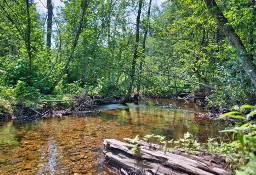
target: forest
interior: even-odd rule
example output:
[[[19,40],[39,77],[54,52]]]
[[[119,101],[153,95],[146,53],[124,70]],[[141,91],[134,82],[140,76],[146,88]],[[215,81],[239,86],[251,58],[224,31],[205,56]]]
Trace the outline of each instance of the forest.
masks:
[[[80,94],[85,92],[92,96],[106,96],[117,95],[128,96],[135,92],[152,97],[172,97],[183,92],[192,92],[196,90],[203,90],[206,94],[206,105],[220,108],[247,103],[253,103],[255,99],[256,71],[255,65],[255,40],[256,12],[254,0],[226,1],[166,1],[159,5],[151,1],[126,1],[110,0],[62,1],[63,6],[54,8],[53,2],[49,1],[43,7],[47,9],[46,14],[42,13],[35,5],[43,2],[37,2],[20,0],[6,1],[2,0],[0,8],[1,12],[1,32],[0,41],[1,77],[0,86],[1,108],[2,112],[11,113],[13,103],[27,103],[35,101],[46,95]]]
[[[248,122],[255,116],[256,88],[256,0],[250,0],[167,0],[163,1],[151,0],[46,0],[0,0],[0,118],[9,118],[19,116],[21,109],[29,108],[40,111],[35,106],[42,100],[69,100],[86,97],[93,99],[116,98],[120,99],[120,103],[127,103],[135,93],[141,97],[154,98],[172,98],[179,99],[200,93],[204,100],[194,101],[199,106],[218,113],[230,112],[221,116],[230,118],[248,130],[232,130],[233,133],[239,133],[236,142],[243,146],[248,143],[243,153],[248,156],[244,159],[243,166],[250,161],[249,172],[255,164],[256,125]]]

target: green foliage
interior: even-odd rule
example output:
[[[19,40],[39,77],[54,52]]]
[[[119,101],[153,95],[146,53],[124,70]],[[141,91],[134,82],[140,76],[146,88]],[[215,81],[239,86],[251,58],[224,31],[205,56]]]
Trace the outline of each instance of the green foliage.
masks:
[[[102,89],[100,91],[100,95],[106,97],[112,96],[115,95],[121,95],[125,94],[125,90],[122,86],[121,88],[122,85],[118,84],[116,84],[109,82],[102,82]]]
[[[24,102],[28,105],[32,105],[33,103],[34,102],[38,100],[41,94],[40,95],[39,89],[34,88],[36,87],[26,85],[26,83],[22,81],[18,81],[18,82],[15,88],[16,98],[17,102],[23,104],[24,104]]]
[[[249,121],[256,113],[256,109],[254,106],[248,105],[243,105],[239,108],[240,107],[234,107],[238,110],[237,111],[233,111],[222,115],[222,117],[237,118],[237,114],[241,115],[238,119],[242,119],[244,123],[238,125],[232,128],[222,131],[220,132],[224,132],[233,133],[233,137],[234,141],[226,145],[226,147],[228,147],[234,152],[230,154],[234,156],[233,164],[234,163],[240,167],[241,167],[241,170],[237,171],[236,170],[236,174],[255,174],[256,172],[255,166],[256,166],[255,160],[256,142],[256,126],[254,122]],[[247,114],[241,113],[246,109],[250,109],[252,111]]]
[[[9,103],[11,102],[7,100],[2,98],[1,96],[0,98],[0,115],[4,115],[9,114],[9,115],[13,114],[13,106],[12,105],[14,104]]]
[[[131,148],[131,152],[134,153],[135,158],[139,158],[141,153],[140,150],[139,144],[135,144],[135,147]],[[135,135],[137,136],[133,139],[132,140],[133,145],[135,142],[139,141],[139,135]]]
[[[15,97],[15,93],[13,88],[2,86],[0,86],[0,114],[3,115],[7,114],[12,115],[13,113],[13,104],[14,104],[16,99]]]
[[[231,109],[235,111],[228,112],[224,114],[222,114],[220,118],[224,118],[227,117],[235,119],[238,119],[247,120],[254,117],[256,114],[256,107],[254,106],[249,105],[245,104],[240,107],[236,105]],[[246,109],[250,109],[251,111],[245,116],[243,116],[243,111]]]
[[[135,135],[137,136],[133,139],[132,138],[132,143],[134,143],[138,141],[139,141],[139,135]]]
[[[236,170],[235,173],[236,171],[236,175],[254,175],[256,172],[256,156],[254,154],[250,154],[250,159],[248,163],[247,162],[246,166],[243,166],[239,169],[241,170]]]
[[[195,153],[201,149],[202,149],[202,146],[201,145],[195,138],[191,133],[188,132],[184,134],[184,137],[179,139],[175,141],[173,141],[174,145],[174,150],[177,149],[181,148],[185,150],[186,152],[191,153]]]
[[[150,143],[151,142],[155,142],[162,146],[162,149],[164,152],[178,150],[181,148],[187,152],[191,153],[195,153],[202,148],[201,144],[197,142],[195,138],[192,134],[187,132],[187,133],[184,134],[184,137],[177,140],[168,140],[163,136],[157,135],[151,134],[153,135],[146,135],[143,139]]]
[[[177,140],[173,140],[167,141],[164,137],[152,134],[153,135],[147,135],[143,138],[148,142],[155,142],[159,144],[163,147],[165,151],[170,151],[177,150],[181,149],[189,153],[193,154],[200,150],[208,150],[212,154],[217,154],[225,157],[229,168],[232,170],[236,170],[236,174],[240,175],[247,174],[251,175],[256,173],[256,164],[255,160],[256,144],[256,126],[254,122],[250,121],[255,114],[256,109],[255,106],[246,105],[232,107],[237,111],[228,112],[222,115],[221,118],[228,117],[232,119],[237,119],[241,122],[237,126],[226,129],[219,132],[226,133],[231,133],[233,136],[231,142],[223,142],[222,140],[218,141],[218,139],[209,138],[207,144],[199,143],[193,135],[189,133],[185,133],[183,138]],[[250,108],[250,112],[246,111]]]
[[[134,11],[138,10],[137,2],[131,1],[104,1],[100,0],[90,1],[80,32],[78,23],[82,20],[82,0],[72,1],[63,1],[65,6],[59,8],[54,16],[54,28],[57,32],[52,32],[52,39],[54,43],[51,48],[47,48],[45,40],[46,31],[44,25],[44,14],[36,9],[36,3],[31,3],[28,9],[24,0],[15,1],[3,1],[0,10],[0,85],[4,87],[15,87],[14,93],[9,98],[15,97],[17,99],[8,99],[9,97],[0,97],[12,103],[16,100],[20,102],[27,101],[35,101],[41,94],[46,95],[52,94],[57,95],[72,94],[77,95],[87,92],[92,96],[103,96],[124,95],[129,84],[135,40]],[[203,0],[195,1],[179,0],[181,1],[165,1],[160,8],[156,6],[152,7],[151,16],[147,18],[148,1],[144,1],[142,9],[140,33],[141,38],[139,42],[137,63],[135,67],[134,84],[133,89],[140,85],[140,94],[148,96],[154,96],[171,97],[182,92],[190,92],[196,89],[205,89],[209,92],[207,99],[208,106],[223,107],[248,102],[255,97],[256,92],[252,87],[250,79],[243,69],[243,65],[237,61],[237,52],[228,42],[213,18],[209,14]],[[235,29],[249,53],[255,56],[255,35],[253,31],[255,24],[255,9],[251,1],[217,1],[218,5],[228,19],[230,25]],[[144,33],[148,26],[148,34],[145,52],[142,47]],[[244,119],[241,115],[232,115],[237,118]],[[79,34],[77,45],[73,43]],[[250,119],[254,112],[245,117]],[[29,31],[28,19],[31,19]],[[206,86],[211,86],[211,92]],[[29,16],[26,10],[30,11]]]
[[[229,112],[222,115],[221,116],[220,118],[223,118],[229,116],[230,118],[239,119],[245,120],[246,118],[242,116],[241,116],[241,112],[237,112],[235,111],[233,112]],[[240,115],[236,115],[239,114],[240,114]]]

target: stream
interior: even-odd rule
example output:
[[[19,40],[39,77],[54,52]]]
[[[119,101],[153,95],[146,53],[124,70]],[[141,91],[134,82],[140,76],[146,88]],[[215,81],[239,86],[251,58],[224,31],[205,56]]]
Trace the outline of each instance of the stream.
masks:
[[[121,140],[126,137],[133,138],[138,134],[141,138],[148,134],[156,134],[163,135],[170,139],[175,139],[183,137],[184,133],[189,132],[196,136],[199,142],[207,142],[208,137],[221,137],[221,133],[218,132],[228,125],[222,121],[212,120],[207,117],[199,117],[197,113],[206,113],[192,103],[187,103],[164,99],[158,99],[136,105],[132,103],[125,105],[115,104],[104,106],[97,108],[102,111],[99,116],[73,116],[58,118],[48,118],[27,122],[12,121],[6,122],[0,122],[0,174],[9,175],[17,174],[18,175],[27,175],[34,174],[39,175],[48,174],[52,175],[59,174],[71,174],[75,175],[84,174],[120,174],[117,170],[111,167],[104,161],[103,148],[103,139],[109,138]]]

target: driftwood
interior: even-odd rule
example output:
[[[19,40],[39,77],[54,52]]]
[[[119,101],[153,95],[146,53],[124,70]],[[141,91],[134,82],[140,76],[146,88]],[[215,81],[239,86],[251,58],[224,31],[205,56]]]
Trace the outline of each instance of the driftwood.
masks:
[[[142,174],[151,175],[159,175],[163,174],[170,175],[207,175],[231,175],[232,173],[224,169],[222,165],[217,164],[215,161],[211,162],[206,160],[201,157],[197,156],[192,156],[185,154],[164,153],[158,149],[159,145],[154,144],[154,145],[149,144],[143,141],[138,141],[136,142],[138,152],[136,153],[132,152],[131,149],[136,147],[134,144],[126,143],[112,139],[104,139],[104,145],[105,147],[104,152],[107,162],[112,165],[120,169],[123,174],[131,174],[138,175]],[[129,142],[133,141],[130,139],[124,139]],[[152,147],[156,150],[151,149]]]

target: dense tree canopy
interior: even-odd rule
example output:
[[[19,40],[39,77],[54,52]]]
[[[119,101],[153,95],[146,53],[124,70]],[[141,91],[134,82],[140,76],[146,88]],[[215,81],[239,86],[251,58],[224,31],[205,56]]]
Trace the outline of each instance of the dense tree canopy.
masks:
[[[130,1],[112,0],[63,0],[63,7],[56,7],[51,0],[45,1],[46,14],[42,13],[35,2],[30,0],[0,0],[0,7],[0,87],[0,98],[7,99],[8,90],[13,92],[16,102],[25,97],[29,100],[34,100],[45,94],[61,94],[69,93],[74,94],[86,92],[93,96],[130,95],[135,91],[148,96],[173,96],[183,92],[192,92],[199,89],[207,92],[207,101],[209,105],[235,104],[255,99],[256,70],[255,66],[256,8],[254,0],[233,0],[229,1],[219,0],[201,0],[197,1],[185,0],[170,0],[162,2],[160,6],[155,0],[134,0]]]

